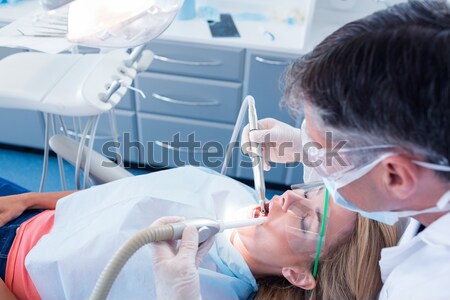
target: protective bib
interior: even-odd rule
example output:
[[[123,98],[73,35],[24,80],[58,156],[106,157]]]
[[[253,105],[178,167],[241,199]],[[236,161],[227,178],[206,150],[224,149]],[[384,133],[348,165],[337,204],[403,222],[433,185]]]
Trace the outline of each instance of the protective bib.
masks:
[[[170,215],[181,215],[187,218],[196,217],[207,217],[217,219],[225,219],[239,208],[256,203],[255,195],[251,189],[236,181],[205,169],[185,167],[128,178],[75,193],[59,201],[56,210],[54,227],[50,234],[44,236],[26,257],[26,267],[42,299],[88,299],[99,275],[116,250],[137,232],[148,226],[159,217]],[[257,289],[255,280],[242,257],[232,246],[227,238],[218,236],[215,244],[211,249],[200,267],[201,285],[203,299],[244,299]],[[108,299],[156,299],[152,270],[150,247],[144,247],[137,252],[126,265],[115,282]]]

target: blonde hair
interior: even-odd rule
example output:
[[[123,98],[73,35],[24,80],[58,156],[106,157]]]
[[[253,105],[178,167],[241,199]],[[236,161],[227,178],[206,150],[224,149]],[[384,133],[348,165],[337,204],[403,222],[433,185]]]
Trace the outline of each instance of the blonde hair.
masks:
[[[398,240],[396,228],[371,220],[362,217],[358,214],[354,229],[336,245],[327,250],[320,258],[316,284],[315,294],[317,299],[337,299],[341,300],[352,299],[376,299],[382,286],[380,271],[378,263],[382,248],[394,246]],[[295,299],[310,299],[310,292],[297,287],[291,284],[283,277],[266,277],[258,280],[259,288],[254,300]]]

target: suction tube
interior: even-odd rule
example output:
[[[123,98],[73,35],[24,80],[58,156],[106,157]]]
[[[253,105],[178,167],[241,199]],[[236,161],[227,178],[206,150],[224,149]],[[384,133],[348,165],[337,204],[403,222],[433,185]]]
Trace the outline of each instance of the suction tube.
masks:
[[[98,279],[91,295],[90,300],[105,300],[109,293],[115,280],[122,269],[127,262],[141,247],[154,242],[169,240],[176,240],[181,239],[184,229],[189,225],[195,225],[199,232],[199,243],[203,242],[214,235],[227,229],[260,225],[268,220],[264,217],[253,219],[230,221],[220,221],[204,218],[193,219],[178,223],[151,227],[141,231],[134,236],[120,248],[106,266]]]

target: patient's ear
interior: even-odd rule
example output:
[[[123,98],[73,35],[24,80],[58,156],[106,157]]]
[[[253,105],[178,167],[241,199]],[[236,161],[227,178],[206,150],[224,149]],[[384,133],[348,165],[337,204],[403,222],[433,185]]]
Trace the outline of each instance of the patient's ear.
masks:
[[[283,276],[292,284],[305,290],[312,290],[316,287],[316,282],[310,270],[309,269],[304,267],[295,266],[293,267],[283,267],[282,272]]]

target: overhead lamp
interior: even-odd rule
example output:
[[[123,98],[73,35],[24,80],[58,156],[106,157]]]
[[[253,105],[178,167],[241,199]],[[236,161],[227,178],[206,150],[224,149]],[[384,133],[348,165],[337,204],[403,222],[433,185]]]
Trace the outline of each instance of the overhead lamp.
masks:
[[[71,42],[84,45],[98,47],[134,47],[143,44],[160,35],[172,22],[183,3],[183,0],[41,0],[42,7],[51,12],[62,10],[67,10],[67,17],[61,21],[67,22],[67,34],[66,38]]]

